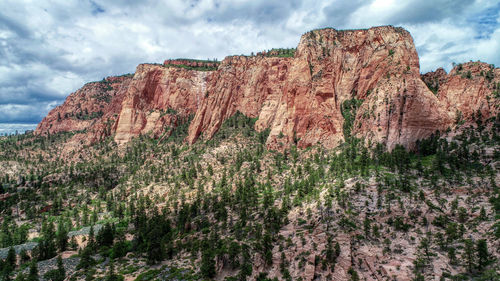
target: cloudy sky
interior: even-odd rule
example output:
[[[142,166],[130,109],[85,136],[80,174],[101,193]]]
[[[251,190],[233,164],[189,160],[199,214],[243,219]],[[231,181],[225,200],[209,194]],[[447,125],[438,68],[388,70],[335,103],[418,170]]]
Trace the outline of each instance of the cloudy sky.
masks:
[[[167,58],[189,57],[202,59],[213,58],[223,59],[227,55],[244,54],[276,47],[295,47],[304,32],[321,27],[333,27],[337,29],[365,28],[380,25],[402,26],[412,33],[420,58],[422,73],[442,66],[449,70],[452,63],[479,60],[500,65],[500,0],[349,0],[343,1],[293,0],[289,1],[257,0],[162,0],[155,1],[143,0],[0,0],[0,134],[16,130],[23,131],[37,123],[54,107],[62,103],[67,95],[81,87],[85,82],[99,80],[107,76],[134,72],[137,65],[144,62],[161,62]]]

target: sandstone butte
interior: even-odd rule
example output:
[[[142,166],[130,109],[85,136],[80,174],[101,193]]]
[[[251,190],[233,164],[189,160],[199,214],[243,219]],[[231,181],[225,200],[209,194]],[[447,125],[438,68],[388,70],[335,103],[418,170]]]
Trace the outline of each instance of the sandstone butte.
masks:
[[[389,150],[400,144],[411,150],[419,139],[425,138],[436,132],[455,129],[458,123],[473,123],[495,117],[499,114],[500,69],[481,62],[471,62],[455,66],[448,75],[442,68],[421,76],[418,55],[411,36],[405,29],[389,26],[384,26],[361,30],[340,31],[329,28],[306,32],[301,38],[293,57],[253,56],[229,56],[219,63],[187,60],[168,60],[163,64],[140,64],[133,76],[109,77],[99,82],[89,83],[68,97],[64,103],[51,111],[36,128],[36,135],[66,131],[79,131],[91,143],[112,135],[117,143],[122,144],[141,134],[151,133],[157,137],[170,134],[171,130],[191,116],[186,142],[193,143],[199,139],[211,139],[225,120],[238,111],[251,118],[258,118],[254,128],[258,131],[270,129],[267,146],[272,149],[282,149],[294,144],[302,148],[318,143],[331,149],[344,141],[344,122],[352,124],[352,135],[362,139],[368,144],[383,143]],[[353,117],[346,120],[342,107],[348,104],[356,104],[358,108]]]

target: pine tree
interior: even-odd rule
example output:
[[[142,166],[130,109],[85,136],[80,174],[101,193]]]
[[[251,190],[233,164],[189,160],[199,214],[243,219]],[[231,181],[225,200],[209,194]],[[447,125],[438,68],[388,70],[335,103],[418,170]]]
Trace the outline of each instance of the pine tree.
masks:
[[[78,265],[77,264],[77,269],[81,269],[82,268],[86,269],[93,265],[95,261],[94,260],[91,256],[92,248],[87,247],[81,252],[80,257],[80,261]]]
[[[229,255],[228,259],[230,263],[232,269],[237,269],[240,265],[239,256],[240,246],[237,242],[233,241],[232,241],[229,246],[228,255]]]
[[[58,230],[56,238],[58,250],[61,252],[65,251],[67,247],[68,243],[68,233],[65,228],[62,222],[61,221],[58,225]]]
[[[265,263],[269,266],[272,265],[272,249],[273,247],[272,242],[272,238],[271,236],[267,231],[263,237],[263,255]]]
[[[13,241],[12,233],[11,233],[9,224],[8,221],[9,221],[7,218],[3,220],[2,226],[2,230],[0,233],[0,244],[2,248],[4,247],[8,247],[12,245]]]
[[[15,251],[13,247],[10,247],[8,253],[8,254],[5,261],[5,265],[10,267],[13,271],[15,269],[16,265],[16,260],[17,262],[16,255]]]
[[[214,257],[213,251],[209,248],[208,249],[204,249],[202,253],[202,259],[200,269],[201,275],[206,278],[213,278],[216,274],[215,262]]]
[[[340,246],[338,242],[335,242],[335,244],[333,244],[333,240],[331,236],[329,236],[327,242],[327,246],[325,251],[325,255],[326,261],[330,266],[331,270],[334,271],[338,256],[339,256],[341,251]]]
[[[44,276],[44,277],[46,280],[57,281],[62,281],[65,279],[66,275],[65,269],[64,268],[62,259],[60,255],[59,255],[57,259],[57,269],[53,269],[47,272]]]
[[[19,255],[20,257],[20,264],[23,264],[29,261],[30,259],[30,257],[27,252],[26,249],[22,249]]]
[[[480,210],[480,212],[479,219],[483,221],[487,219],[487,215],[484,207],[483,205]]]
[[[62,278],[61,280],[64,280],[66,276],[66,272],[63,264],[62,257],[59,255],[57,259],[57,270],[59,274]]]
[[[164,252],[165,254],[164,246],[161,239],[162,235],[161,225],[158,223],[156,223],[150,226],[153,227],[147,236],[147,259],[149,264],[154,264],[164,259]]]
[[[55,233],[54,224],[51,222],[44,222],[42,225],[42,239],[39,243],[38,248],[39,248],[38,259],[40,260],[44,260],[49,259],[55,256],[57,251],[56,249],[55,240],[56,236]]]
[[[27,279],[25,280],[30,281],[38,281],[39,279],[38,274],[37,261],[35,260],[33,260],[30,265],[29,269],[29,273]]]
[[[351,276],[349,280],[352,281],[359,281],[360,279],[358,274],[357,271],[355,271],[351,266],[348,271],[348,272]]]
[[[371,227],[371,222],[369,218],[367,217],[365,217],[364,224],[364,229],[366,238],[370,237]]]
[[[115,273],[115,270],[113,261],[110,261],[110,263],[108,271],[105,278],[105,281],[118,281],[120,280],[119,276]]]
[[[419,249],[423,251],[423,253],[425,256],[427,260],[428,263],[430,260],[431,253],[430,252],[430,242],[429,238],[425,237],[423,238],[422,238],[420,242]]]
[[[241,267],[240,266],[240,271],[238,275],[238,280],[246,280],[248,275],[249,277],[252,273],[252,267],[251,256],[249,251],[249,247],[245,244],[241,245],[243,261]]]
[[[95,250],[96,248],[96,244],[94,230],[93,224],[90,228],[89,232],[88,241],[86,247],[87,248],[92,249],[90,250]]]
[[[23,273],[19,273],[16,277],[15,281],[25,281],[27,280],[25,274]]]
[[[75,236],[72,236],[69,243],[69,248],[72,250],[76,250],[78,248],[78,244],[76,240]]]
[[[0,274],[1,280],[11,280],[10,274],[11,275],[13,269],[9,266],[6,264],[3,263],[5,262],[0,259],[0,263],[1,275]]]
[[[474,249],[474,244],[472,240],[470,239],[466,239],[464,242],[464,249],[463,258],[465,263],[466,263],[468,270],[468,272],[472,272],[473,270],[475,260]]]
[[[478,264],[478,268],[481,272],[482,271],[489,261],[489,257],[486,240],[482,239],[477,241],[477,247],[476,245],[477,250]]]
[[[98,246],[112,246],[114,241],[114,228],[110,223],[106,223],[102,229],[99,232],[96,238]]]
[[[448,250],[448,255],[450,262],[450,264],[455,265],[457,261],[456,255],[456,251],[454,247],[449,247]]]

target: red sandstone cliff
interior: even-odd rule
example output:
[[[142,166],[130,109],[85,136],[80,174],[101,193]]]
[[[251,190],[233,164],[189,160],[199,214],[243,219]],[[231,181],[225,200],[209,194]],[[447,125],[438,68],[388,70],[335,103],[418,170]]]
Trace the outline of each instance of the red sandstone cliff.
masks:
[[[116,120],[121,110],[122,102],[131,80],[131,75],[127,75],[116,77],[109,77],[97,82],[86,83],[82,88],[71,94],[62,105],[55,108],[39,123],[34,134],[52,134],[67,131],[85,131],[90,138],[89,141],[95,141],[108,136],[112,133],[111,127]]]
[[[137,67],[136,72],[129,86],[122,104],[122,108],[114,129],[116,133],[115,138],[115,142],[122,143],[129,141],[134,136],[151,132],[156,136],[160,135],[171,127],[178,125],[178,117],[185,117],[195,113],[199,106],[203,101],[206,91],[206,84],[210,77],[210,72],[188,70],[181,68],[168,68],[160,65],[142,64]]]
[[[448,74],[442,69],[422,75],[422,79],[435,90],[437,97],[449,113],[455,123],[462,121],[466,122],[483,121],[496,116],[499,112],[499,99],[494,96],[494,92],[500,92],[500,69],[494,67],[485,63],[479,62],[471,62],[455,66]]]
[[[262,56],[249,57],[241,56],[228,57],[208,69],[206,65],[195,65],[210,71],[183,68],[183,61],[166,61],[167,65],[140,64],[133,78],[124,78],[105,85],[90,83],[69,97],[63,105],[53,110],[38,126],[36,133],[88,129],[93,142],[112,133],[116,142],[123,143],[140,134],[152,133],[157,137],[179,124],[179,118],[195,115],[189,127],[188,143],[193,143],[199,138],[210,139],[226,119],[238,111],[250,117],[257,117],[256,130],[271,129],[267,144],[270,148],[281,149],[295,143],[301,148],[318,143],[330,149],[344,140],[346,126],[351,128],[351,135],[362,138],[368,143],[382,142],[390,149],[399,144],[411,148],[417,140],[428,136],[437,130],[442,131],[455,125],[459,115],[468,121],[480,111],[482,120],[498,114],[499,101],[491,96],[499,81],[500,70],[481,63],[470,63],[457,67],[448,74],[443,69],[420,76],[418,56],[410,34],[403,29],[385,26],[362,30],[340,31],[329,29],[311,31],[302,36],[294,57],[286,58]],[[348,114],[342,105],[353,104],[359,107],[352,118],[345,118]],[[75,118],[71,115],[85,110],[95,119]],[[104,93],[111,94],[111,102],[103,102],[93,97]],[[100,110],[104,113],[102,117],[95,114]]]
[[[203,138],[210,138],[218,129],[223,121],[238,110],[247,115],[258,118],[256,129],[272,128],[267,145],[278,149],[296,141],[301,148],[318,143],[330,148],[339,144],[344,138],[341,106],[345,101],[354,99],[361,100],[362,104],[354,122],[353,135],[377,142],[385,142],[390,149],[399,143],[409,147],[418,139],[426,137],[437,130],[444,130],[451,122],[444,108],[420,79],[418,57],[410,34],[403,29],[390,27],[379,27],[366,30],[338,31],[331,29],[316,30],[303,35],[293,59],[258,57],[247,58],[231,57],[224,60],[215,75],[214,83],[209,86],[209,96],[202,104],[190,126],[188,141],[193,143],[203,131]]]

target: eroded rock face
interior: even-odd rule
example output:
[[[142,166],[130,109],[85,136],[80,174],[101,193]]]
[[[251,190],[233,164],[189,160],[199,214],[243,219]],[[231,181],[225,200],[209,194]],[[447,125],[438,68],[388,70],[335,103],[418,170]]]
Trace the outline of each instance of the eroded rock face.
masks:
[[[410,34],[403,29],[390,27],[378,27],[366,30],[338,31],[331,29],[316,30],[303,35],[294,58],[270,58],[257,56],[252,58],[231,57],[224,60],[215,75],[214,84],[209,87],[209,97],[204,101],[190,127],[188,141],[193,143],[203,131],[203,138],[211,138],[224,120],[238,110],[251,117],[257,117],[256,130],[271,129],[267,143],[268,147],[279,149],[295,143],[301,148],[318,143],[328,148],[334,147],[344,140],[344,118],[341,108],[345,101],[359,100],[360,109],[356,115],[352,135],[376,142],[384,142],[390,149],[399,143],[411,148],[417,139],[426,137],[437,130],[443,130],[449,125],[450,120],[442,105],[420,79],[418,57]]]
[[[164,132],[170,127],[175,127],[177,124],[178,116],[187,116],[195,113],[204,98],[206,90],[206,84],[210,77],[210,72],[196,71],[187,70],[180,68],[167,68],[159,65],[143,64],[138,66],[135,74],[128,89],[122,104],[122,108],[114,130],[116,133],[114,140],[118,143],[125,143],[135,136],[152,132],[156,137]]]
[[[443,68],[439,68],[435,71],[431,71],[420,76],[424,82],[433,93],[436,94],[440,86],[440,85],[444,84],[447,78],[447,74],[445,70]]]
[[[419,60],[410,34],[404,29],[386,26],[360,30],[339,31],[332,29],[314,30],[303,35],[293,57],[272,57],[261,54],[252,57],[232,56],[214,64],[215,71],[188,70],[178,65],[189,65],[192,61],[167,60],[165,65],[140,64],[133,78],[113,78],[104,86],[98,83],[90,83],[69,97],[63,105],[53,110],[39,125],[36,132],[40,133],[87,129],[91,134],[91,140],[96,141],[112,134],[116,142],[125,143],[135,136],[149,133],[160,136],[179,124],[179,118],[194,117],[189,127],[187,142],[192,143],[199,139],[211,139],[226,119],[239,111],[247,116],[258,119],[255,125],[256,130],[270,129],[267,146],[273,149],[283,149],[293,145],[304,147],[319,143],[327,148],[335,147],[349,136],[361,138],[368,144],[383,143],[389,150],[400,144],[411,149],[418,139],[425,138],[435,132],[453,128],[461,120],[486,119],[498,114],[498,100],[493,93],[499,89],[500,70],[483,63],[469,63],[455,67],[448,75],[443,69],[420,76]],[[83,111],[92,119],[76,118],[70,115]],[[101,101],[96,97],[104,93],[110,95],[110,100]]]
[[[71,94],[62,105],[55,108],[39,123],[35,131],[35,134],[43,135],[69,131],[84,131],[89,137],[88,141],[97,141],[112,134],[111,128],[118,116],[121,110],[121,105],[129,84],[132,79],[132,75],[125,75],[123,76],[106,78],[101,81],[88,83],[76,92]]]
[[[437,91],[437,96],[450,115],[454,119],[454,124],[462,122],[484,121],[499,114],[499,99],[494,96],[494,92],[499,91],[500,85],[500,69],[494,67],[485,63],[477,62],[471,62],[455,66],[442,80]]]
[[[235,56],[226,58],[213,75],[212,83],[207,88],[208,95],[202,102],[189,128],[188,142],[193,143],[203,133],[203,139],[210,139],[220,127],[223,121],[239,111],[247,116],[259,118],[256,125],[257,130],[270,127],[277,131],[280,126],[275,118],[284,112],[277,112],[281,102],[285,102],[284,97],[287,76],[292,59],[288,58],[246,57]]]

